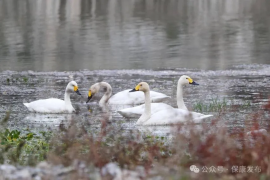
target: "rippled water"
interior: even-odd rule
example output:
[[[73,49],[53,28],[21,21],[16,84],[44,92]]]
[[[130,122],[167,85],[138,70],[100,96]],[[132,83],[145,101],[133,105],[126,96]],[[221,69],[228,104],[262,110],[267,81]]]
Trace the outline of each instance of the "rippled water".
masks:
[[[30,128],[40,130],[45,130],[57,127],[61,124],[66,124],[73,119],[82,124],[87,124],[87,128],[91,129],[100,127],[101,120],[108,120],[114,125],[127,129],[134,128],[134,124],[137,118],[126,119],[115,111],[126,106],[112,106],[110,112],[103,112],[97,103],[102,95],[102,91],[92,99],[90,103],[86,104],[87,96],[87,92],[90,86],[96,82],[105,81],[111,84],[114,93],[118,92],[124,89],[134,88],[137,83],[141,81],[145,81],[149,83],[152,90],[158,91],[173,97],[166,102],[176,108],[176,85],[178,80],[181,75],[186,74],[192,77],[192,78],[201,85],[197,86],[187,85],[184,90],[184,99],[189,109],[192,109],[196,103],[200,101],[207,105],[215,98],[222,101],[224,98],[230,102],[241,105],[248,101],[252,102],[250,107],[233,111],[228,111],[220,117],[217,112],[207,112],[215,115],[214,118],[221,118],[227,127],[233,127],[246,128],[246,121],[250,119],[250,115],[262,107],[268,99],[270,87],[269,81],[270,75],[270,66],[264,65],[252,65],[248,66],[239,66],[229,70],[219,70],[213,71],[178,69],[164,70],[155,71],[149,70],[118,70],[88,71],[88,70],[69,72],[39,72],[27,71],[23,72],[5,71],[0,74],[1,80],[0,94],[1,116],[3,116],[7,110],[12,110],[9,126],[24,129]],[[53,97],[58,98],[63,98],[65,88],[71,75],[78,84],[82,97],[74,93],[71,98],[73,105],[77,110],[77,114],[66,114],[54,115],[29,113],[27,109],[22,103],[32,101],[37,99]],[[264,121],[261,125],[264,127],[268,124]],[[210,121],[205,120],[206,123]]]

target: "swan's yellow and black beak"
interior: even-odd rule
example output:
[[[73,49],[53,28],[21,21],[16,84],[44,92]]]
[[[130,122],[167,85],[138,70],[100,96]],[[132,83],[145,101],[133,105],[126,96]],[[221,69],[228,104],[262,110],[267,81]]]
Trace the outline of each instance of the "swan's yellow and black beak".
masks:
[[[194,81],[190,78],[188,78],[189,84],[196,85],[200,85]]]
[[[74,86],[74,93],[75,91],[78,95],[82,95],[81,94],[79,91],[77,86]]]
[[[128,92],[132,92],[139,91],[140,84],[139,86],[138,84],[135,88]]]
[[[88,100],[85,102],[88,103],[92,97],[91,89],[90,91],[89,89],[88,96]]]

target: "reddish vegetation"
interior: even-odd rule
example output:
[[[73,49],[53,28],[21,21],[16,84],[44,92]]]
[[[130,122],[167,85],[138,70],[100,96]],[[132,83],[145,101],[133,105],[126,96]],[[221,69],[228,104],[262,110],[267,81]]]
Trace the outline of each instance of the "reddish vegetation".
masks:
[[[74,159],[82,161],[99,168],[110,162],[117,162],[121,168],[133,169],[138,165],[143,166],[148,173],[152,170],[161,176],[169,178],[170,177],[177,178],[186,177],[189,179],[208,179],[212,177],[214,179],[218,178],[231,179],[270,179],[270,136],[266,133],[256,133],[246,134],[247,130],[236,128],[225,129],[226,125],[220,126],[221,121],[213,120],[211,124],[203,124],[198,130],[193,123],[178,126],[174,138],[169,142],[164,142],[164,140],[153,137],[143,137],[138,133],[133,131],[127,132],[120,129],[117,131],[105,122],[103,122],[99,134],[90,133],[82,127],[78,128],[73,124],[68,129],[62,128],[62,134],[51,144],[53,148],[49,154],[49,161],[66,165],[72,164]],[[259,129],[261,120],[268,122],[265,115],[269,115],[270,109],[270,100],[260,113],[254,113],[251,120],[246,121],[251,131]],[[189,168],[192,164],[200,168],[200,173],[191,172]],[[216,173],[212,172],[202,172],[204,166],[209,170],[216,171]],[[221,172],[221,167],[226,169]],[[268,129],[266,125],[263,127]]]

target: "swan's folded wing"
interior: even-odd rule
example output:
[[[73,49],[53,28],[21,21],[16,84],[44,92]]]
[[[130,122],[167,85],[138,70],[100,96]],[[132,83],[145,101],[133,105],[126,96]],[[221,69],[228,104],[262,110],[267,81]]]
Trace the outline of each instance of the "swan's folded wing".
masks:
[[[31,111],[43,113],[55,113],[64,112],[65,110],[65,102],[63,100],[52,98],[48,99],[43,99],[35,101],[28,103],[27,104],[27,108]]]
[[[137,91],[139,92],[131,92],[133,93],[128,92],[132,89],[127,89],[129,90],[125,90],[117,93],[110,98],[108,102],[110,103],[108,104],[139,104],[144,103],[144,96],[143,92]]]
[[[156,113],[152,114],[150,119],[146,121],[143,125],[162,125],[177,124],[186,122],[190,121],[192,122],[199,123],[204,119],[213,115],[204,115],[202,114],[199,116],[200,113],[190,112],[186,110],[173,108],[171,109],[167,109],[159,111]]]
[[[150,119],[143,123],[143,125],[164,125],[175,124],[179,123],[187,121],[186,120],[186,116],[188,116],[188,113],[185,113],[185,111],[179,113],[177,110],[178,109],[165,109],[167,110],[162,110],[157,112],[157,113],[152,114]]]
[[[152,103],[153,102],[161,102],[171,97],[169,96],[168,96],[165,94],[153,91],[150,91],[150,95]]]
[[[137,106],[134,107],[128,108],[126,108],[118,111],[118,114],[119,112],[122,116],[127,117],[135,117],[141,115],[144,111],[145,104]]]
[[[108,102],[110,103],[108,104],[141,104],[145,102],[145,100],[144,93],[140,91],[132,92],[129,91],[132,89],[128,89],[117,93],[110,98]],[[152,103],[153,102],[160,102],[170,97],[162,93],[157,92],[153,91],[150,91],[150,95]]]
[[[129,108],[126,108],[118,111],[122,116],[127,117],[135,117],[140,115],[144,112],[145,106],[145,104],[141,105]],[[151,114],[153,114],[159,111],[172,108],[174,108],[169,105],[164,103],[151,103]]]

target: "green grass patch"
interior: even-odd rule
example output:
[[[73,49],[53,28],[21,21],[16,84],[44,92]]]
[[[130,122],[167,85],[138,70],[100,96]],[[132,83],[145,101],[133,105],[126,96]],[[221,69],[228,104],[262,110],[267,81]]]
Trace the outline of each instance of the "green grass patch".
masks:
[[[194,111],[203,112],[218,112],[226,110],[231,110],[232,108],[245,109],[251,107],[251,101],[247,100],[243,102],[239,103],[238,101],[238,103],[232,100],[229,100],[225,98],[221,99],[218,98],[214,98],[210,100],[211,101],[206,103],[202,101],[200,101],[198,102],[193,105],[193,109]]]

